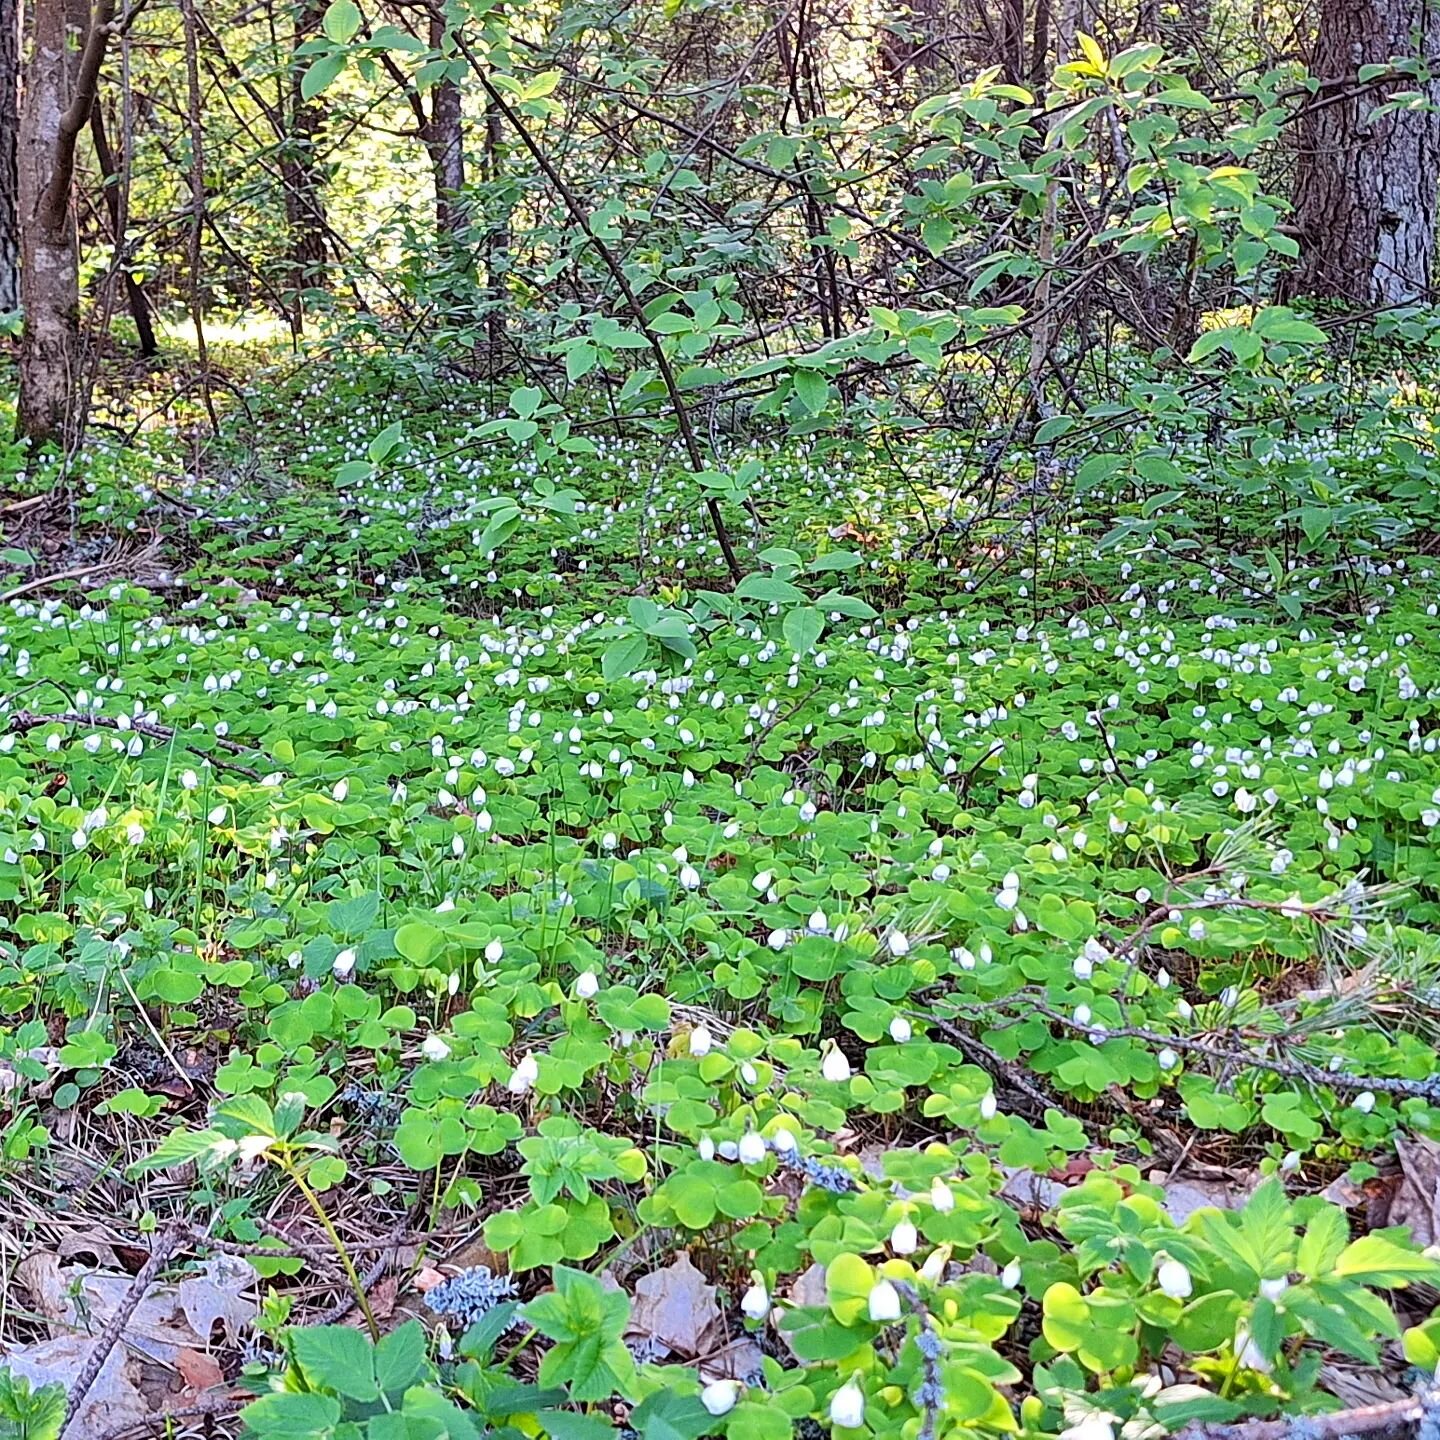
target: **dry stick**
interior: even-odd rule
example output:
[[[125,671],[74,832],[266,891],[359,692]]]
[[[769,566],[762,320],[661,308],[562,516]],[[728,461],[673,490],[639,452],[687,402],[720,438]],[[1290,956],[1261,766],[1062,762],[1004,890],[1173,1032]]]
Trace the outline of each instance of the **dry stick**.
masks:
[[[118,718],[71,711],[45,714],[20,709],[10,717],[8,727],[22,734],[48,724],[91,725],[123,732],[129,730],[164,743],[179,739],[176,728],[138,719],[129,719],[123,727]],[[260,772],[234,761],[225,760],[184,740],[178,740],[185,748],[200,756],[217,768],[233,770],[257,781],[262,778]],[[247,747],[215,735],[214,740],[219,747],[238,754],[247,753]]]
[[[1425,1393],[1400,1400],[1319,1415],[1268,1420],[1254,1420],[1225,1424],[1193,1424],[1177,1432],[1175,1440],[1282,1440],[1302,1433],[1310,1440],[1340,1440],[1344,1437],[1385,1433],[1408,1435],[1418,1427],[1436,1403],[1433,1394]]]
[[[653,353],[667,391],[693,472],[698,476],[707,468],[690,420],[688,408],[662,344],[645,317],[644,310],[615,254],[594,230],[584,206],[532,136],[526,126],[489,79],[467,43],[459,39],[458,44],[491,102],[514,130],[563,201],[575,222],[595,247],[617,285]],[[707,495],[705,504],[732,580],[738,582],[744,577],[716,499]]]
[[[1301,1078],[1315,1085],[1350,1091],[1378,1091],[1406,1096],[1434,1097],[1440,1090],[1440,1076],[1416,1080],[1396,1077],[1365,1077],[1341,1070],[1333,1071],[1301,1061],[1284,1061],[1194,1038],[1168,1034],[1140,1027],[1081,1023],[1043,1003],[1032,994],[1027,993],[995,1001],[967,1001],[952,997],[953,1002],[971,1009],[994,1010],[1020,1004],[1100,1046],[1112,1039],[1137,1039],[1163,1047],[1195,1053],[1214,1059],[1261,1069],[1290,1078]],[[930,1012],[912,1012],[923,1021],[941,1019]],[[971,1018],[959,1013],[953,1019]],[[1022,1023],[1017,1017],[1012,1023]]]
[[[77,1376],[68,1398],[60,1434],[62,1440],[129,1321],[150,1287],[178,1248],[186,1233],[185,1228],[177,1223],[157,1236],[148,1259],[134,1278],[113,1315],[100,1334]]]

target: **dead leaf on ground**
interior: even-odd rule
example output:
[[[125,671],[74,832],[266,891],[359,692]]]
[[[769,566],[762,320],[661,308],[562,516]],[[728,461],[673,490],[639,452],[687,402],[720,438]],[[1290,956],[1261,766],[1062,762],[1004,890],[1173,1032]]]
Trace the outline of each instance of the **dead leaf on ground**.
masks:
[[[132,1379],[131,1363],[123,1346],[116,1346],[106,1359],[90,1391],[65,1432],[68,1440],[97,1440],[112,1431],[149,1420],[154,1412]],[[96,1340],[88,1335],[68,1334],[50,1340],[11,1348],[0,1356],[12,1372],[27,1379],[35,1386],[59,1382],[69,1391],[89,1358]]]
[[[723,1335],[721,1311],[715,1298],[715,1288],[693,1264],[687,1253],[682,1252],[672,1264],[648,1275],[636,1282],[631,1315],[625,1336],[656,1341],[678,1358],[691,1359],[709,1352]]]
[[[257,1313],[257,1306],[243,1294],[256,1284],[256,1272],[243,1257],[215,1254],[204,1262],[199,1275],[188,1275],[178,1283],[176,1295],[186,1320],[199,1338],[207,1344],[211,1341],[215,1323],[223,1323],[226,1339],[233,1344]]]
[[[1222,1179],[1209,1179],[1185,1177],[1166,1180],[1164,1175],[1150,1177],[1163,1185],[1165,1196],[1163,1203],[1165,1210],[1176,1225],[1183,1225],[1196,1211],[1206,1208],[1229,1210],[1242,1208],[1257,1185],[1260,1176],[1255,1173]]]
[[[1422,1136],[1411,1139],[1396,1139],[1396,1148],[1401,1170],[1401,1180],[1391,1199],[1385,1225],[1409,1226],[1414,1243],[1422,1248],[1435,1243],[1440,1233],[1440,1146]]]
[[[182,1280],[178,1286],[156,1285],[138,1303],[125,1326],[124,1339],[127,1346],[149,1358],[173,1367],[178,1350],[204,1350],[211,1345],[214,1322],[222,1321],[232,1342],[259,1311],[257,1305],[240,1293],[256,1284],[255,1271],[241,1259],[217,1256],[206,1262],[202,1273]],[[53,1252],[34,1252],[19,1263],[14,1277],[29,1293],[37,1310],[52,1322],[52,1332],[58,1337],[80,1328],[94,1334],[104,1327],[121,1305],[134,1277],[77,1266],[63,1269]]]
[[[715,1380],[730,1379],[748,1383],[763,1369],[763,1354],[756,1339],[749,1335],[740,1335],[718,1350],[699,1359],[697,1368],[702,1382],[709,1383]]]

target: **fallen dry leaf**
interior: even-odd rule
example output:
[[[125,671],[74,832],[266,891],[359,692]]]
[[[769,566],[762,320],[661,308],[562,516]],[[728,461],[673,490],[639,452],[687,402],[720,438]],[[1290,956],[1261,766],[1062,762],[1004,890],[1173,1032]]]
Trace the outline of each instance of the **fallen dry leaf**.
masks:
[[[112,1431],[148,1420],[153,1411],[134,1383],[130,1361],[123,1346],[116,1346],[106,1359],[90,1391],[66,1430],[67,1440],[97,1440]],[[14,1347],[0,1355],[4,1363],[13,1373],[39,1385],[59,1382],[69,1390],[90,1356],[95,1340],[92,1336],[72,1333],[38,1343]]]
[[[198,1337],[207,1344],[211,1341],[215,1324],[222,1322],[227,1340],[233,1344],[257,1313],[257,1305],[243,1295],[256,1283],[256,1273],[244,1258],[217,1253],[205,1261],[199,1275],[188,1275],[178,1283],[176,1295],[185,1318]]]
[[[1391,1199],[1386,1225],[1408,1226],[1415,1244],[1421,1248],[1433,1244],[1440,1235],[1440,1145],[1419,1136],[1412,1139],[1396,1139],[1396,1148],[1401,1170],[1401,1180]]]
[[[202,1350],[211,1345],[213,1325],[220,1319],[233,1341],[259,1310],[239,1292],[255,1284],[254,1270],[243,1260],[217,1256],[206,1262],[204,1272],[181,1281],[178,1287],[157,1284],[140,1300],[125,1326],[124,1339],[127,1346],[151,1359],[173,1366],[179,1349]],[[14,1277],[30,1293],[36,1309],[52,1322],[52,1332],[58,1337],[81,1327],[97,1333],[117,1311],[132,1283],[132,1276],[77,1267],[61,1267],[57,1255],[38,1251],[19,1262]]]
[[[750,1384],[763,1367],[763,1354],[756,1339],[748,1335],[740,1335],[718,1350],[701,1358],[697,1367],[701,1380],[706,1383],[722,1379],[732,1379]]]
[[[672,1264],[648,1275],[636,1282],[634,1299],[626,1337],[654,1340],[679,1358],[691,1359],[706,1353],[712,1348],[721,1334],[721,1312],[715,1297],[715,1288],[692,1263],[687,1253],[682,1252]]]

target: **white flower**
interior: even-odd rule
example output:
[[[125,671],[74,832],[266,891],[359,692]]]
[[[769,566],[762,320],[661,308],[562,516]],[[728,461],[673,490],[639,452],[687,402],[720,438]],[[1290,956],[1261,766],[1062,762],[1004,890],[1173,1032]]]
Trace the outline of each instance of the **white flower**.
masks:
[[[823,910],[817,908],[811,915],[807,923],[807,927],[812,933],[822,934],[826,932],[828,928],[827,916]]]
[[[516,1067],[506,1084],[509,1092],[518,1096],[526,1094],[533,1086],[538,1078],[538,1064],[532,1052],[527,1052]]]
[[[342,803],[347,799],[349,786],[348,779],[342,778],[333,788],[332,792],[334,800],[338,803]]]
[[[777,1153],[787,1153],[797,1150],[797,1142],[795,1137],[789,1130],[782,1128],[777,1128],[770,1138],[770,1142]]]
[[[747,1061],[742,1063],[739,1073],[744,1084],[753,1088],[759,1084],[759,1074],[753,1064]]]
[[[953,1192],[943,1178],[937,1176],[932,1182],[930,1190],[930,1201],[935,1210],[942,1213],[948,1213],[954,1210],[955,1204]]]
[[[1157,1060],[1162,1070],[1172,1070],[1179,1064],[1179,1057],[1173,1049],[1165,1047],[1158,1053]]]
[[[186,769],[181,776],[181,786],[187,791],[196,789],[198,785],[198,777],[196,772],[192,769]]]
[[[700,1058],[709,1053],[713,1045],[713,1035],[707,1026],[701,1024],[692,1029],[689,1035],[689,1052],[692,1057]]]
[[[1367,1115],[1373,1110],[1376,1103],[1376,1097],[1374,1093],[1369,1091],[1362,1091],[1352,1102],[1352,1107]]]
[[[763,1137],[757,1131],[747,1131],[738,1144],[738,1158],[740,1163],[746,1165],[754,1165],[762,1163],[766,1156],[767,1148]]]
[[[1193,1282],[1187,1267],[1179,1261],[1168,1257],[1158,1266],[1157,1281],[1162,1293],[1176,1300],[1188,1298],[1193,1293]]]
[[[1015,871],[1009,871],[1004,877],[1001,888],[997,893],[995,899],[996,905],[1005,910],[1013,910],[1018,903],[1019,885],[1019,880]]]
[[[865,1398],[857,1377],[853,1377],[844,1386],[837,1390],[831,1400],[829,1414],[832,1426],[844,1429],[858,1429],[864,1424]]]
[[[716,1150],[715,1142],[708,1136],[703,1136],[696,1147],[701,1160],[710,1161],[715,1158]]]
[[[1288,1279],[1281,1277],[1261,1280],[1259,1290],[1261,1297],[1273,1303],[1278,1302],[1289,1287]]]
[[[757,1321],[763,1321],[769,1313],[771,1307],[768,1292],[762,1280],[758,1277],[746,1291],[740,1302],[741,1311],[747,1318]]]
[[[788,941],[788,932],[784,929],[774,929],[768,934],[767,943],[771,949],[778,952],[784,949]]]
[[[1081,1004],[1074,1009],[1073,1018],[1075,1025],[1082,1027],[1089,1027],[1093,1014],[1087,1005]]]
[[[484,951],[484,958],[489,962],[493,963],[497,962],[503,957],[504,949],[502,942],[498,939],[494,939],[487,944]]]
[[[1272,1373],[1273,1364],[1254,1342],[1248,1330],[1241,1328],[1236,1335],[1235,1349],[1240,1364],[1246,1368],[1265,1374]]]
[[[752,888],[759,893],[763,893],[768,890],[773,882],[773,875],[771,871],[766,870],[758,873],[751,881]]]
[[[1060,1432],[1062,1440],[1114,1440],[1114,1430],[1111,1418],[1106,1413],[1092,1412],[1076,1423],[1067,1427]]]
[[[872,1287],[868,1297],[868,1314],[871,1321],[877,1323],[889,1323],[901,1318],[901,1302],[899,1293],[890,1281],[883,1278]]]
[[[910,942],[903,932],[899,930],[891,930],[886,937],[887,947],[892,956],[901,957],[908,953],[910,949]]]
[[[940,1246],[931,1252],[920,1268],[919,1274],[927,1283],[938,1284],[943,1280],[951,1252],[952,1246]]]
[[[126,837],[129,844],[138,845],[143,842],[146,833],[142,825],[132,822],[127,826]]]
[[[994,1118],[998,1113],[998,1103],[994,1093],[990,1092],[980,1099],[979,1112],[982,1119],[987,1121]]]
[[[1019,1284],[1022,1277],[1022,1269],[1020,1261],[1016,1258],[1009,1261],[1000,1274],[1002,1283],[1007,1289],[1015,1289]]]
[[[436,1062],[442,1061],[448,1058],[451,1052],[449,1044],[438,1034],[430,1034],[421,1045],[421,1052],[425,1059]]]
[[[89,836],[84,828],[80,827],[73,832],[71,838],[73,847],[77,850],[83,849],[87,846]]]
[[[338,979],[344,980],[353,972],[356,962],[356,951],[352,948],[347,948],[339,951],[332,962],[332,973]]]
[[[895,1254],[903,1256],[913,1254],[918,1247],[919,1239],[915,1225],[907,1219],[903,1219],[896,1224],[891,1233],[889,1244],[891,1249]]]
[[[712,1382],[704,1387],[701,1393],[701,1403],[709,1414],[713,1417],[723,1416],[733,1409],[737,1402],[741,1387],[738,1381],[731,1379],[723,1379]]]
[[[851,1078],[852,1072],[850,1064],[843,1052],[831,1040],[822,1059],[821,1071],[824,1078],[834,1083],[848,1082]]]
[[[685,863],[679,873],[679,880],[682,887],[689,891],[697,890],[701,884],[701,878],[697,869],[691,865]]]
[[[889,1033],[893,1041],[898,1044],[904,1044],[912,1038],[913,1030],[909,1021],[903,1016],[896,1015],[891,1021],[889,1027]]]
[[[1090,979],[1093,973],[1093,965],[1089,958],[1084,955],[1080,955],[1074,961],[1072,967],[1073,972],[1077,979],[1084,980]]]
[[[222,804],[212,808],[207,818],[212,825],[219,825],[224,822],[226,815],[226,806]]]
[[[575,983],[575,994],[581,999],[589,999],[596,995],[600,988],[600,982],[593,971],[587,970],[578,977]]]

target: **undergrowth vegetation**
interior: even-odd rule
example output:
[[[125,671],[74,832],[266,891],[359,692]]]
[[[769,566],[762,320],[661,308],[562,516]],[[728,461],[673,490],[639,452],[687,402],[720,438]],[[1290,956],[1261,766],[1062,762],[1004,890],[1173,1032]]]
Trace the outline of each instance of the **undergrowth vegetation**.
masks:
[[[18,1229],[43,1234],[37,1187],[118,1244],[151,1233],[177,1252],[243,1254],[261,1302],[242,1355],[256,1436],[734,1436],[1047,1434],[1098,1440],[1340,1405],[1335,1364],[1436,1367],[1440,1259],[1363,1207],[1395,1148],[1440,1142],[1437,600],[1429,328],[1412,316],[1405,374],[1362,348],[1329,380],[1300,319],[1205,407],[1178,406],[1175,377],[1136,365],[1124,409],[1053,478],[1000,432],[928,437],[885,422],[786,440],[755,416],[722,441],[711,484],[653,439],[586,438],[528,386],[454,393],[353,355],[257,385],[204,466],[164,435],[128,449],[92,437],[74,500],[80,527],[138,537],[159,510],[176,536],[143,578],[109,578],[83,598],[40,592],[20,511],[0,632],[0,970],[3,1191]],[[748,571],[732,589],[704,506],[717,495]],[[0,1409],[39,1428],[54,1395],[10,1379]],[[55,478],[17,450],[6,462],[20,496]],[[1265,333],[1248,315],[1213,334]]]

